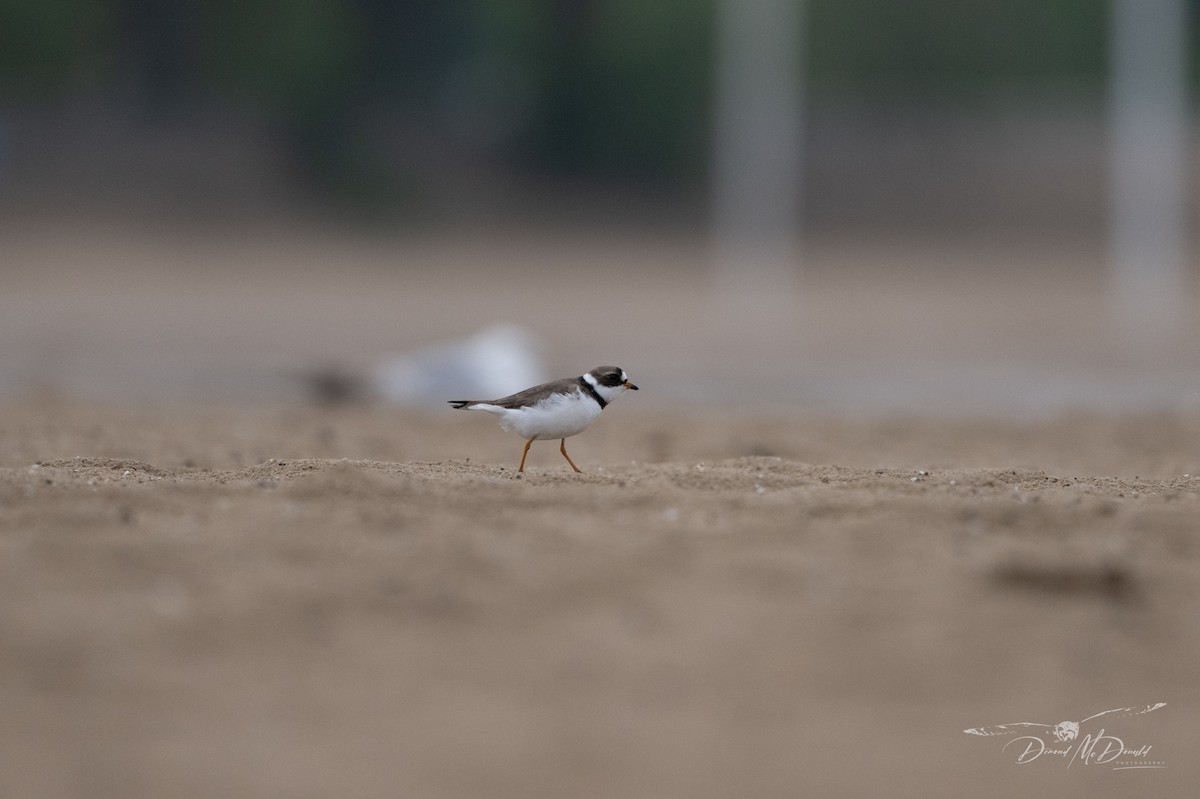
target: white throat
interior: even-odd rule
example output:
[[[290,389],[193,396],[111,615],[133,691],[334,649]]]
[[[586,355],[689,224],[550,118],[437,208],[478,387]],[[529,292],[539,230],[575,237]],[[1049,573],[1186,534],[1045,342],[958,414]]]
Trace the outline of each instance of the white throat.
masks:
[[[620,385],[613,388],[599,384],[590,372],[583,375],[583,380],[589,384],[594,389],[598,395],[602,397],[606,403],[610,403],[626,391],[625,385]]]

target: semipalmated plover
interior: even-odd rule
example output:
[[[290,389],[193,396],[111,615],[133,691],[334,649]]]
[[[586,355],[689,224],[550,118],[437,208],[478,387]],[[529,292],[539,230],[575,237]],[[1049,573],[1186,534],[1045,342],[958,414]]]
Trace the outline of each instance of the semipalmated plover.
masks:
[[[496,400],[466,400],[448,401],[457,409],[482,410],[496,415],[503,430],[515,432],[526,440],[518,472],[522,472],[530,446],[534,440],[561,438],[560,451],[576,472],[581,472],[565,450],[565,438],[578,434],[597,418],[608,404],[627,390],[638,390],[620,367],[600,366],[579,377],[548,382]]]

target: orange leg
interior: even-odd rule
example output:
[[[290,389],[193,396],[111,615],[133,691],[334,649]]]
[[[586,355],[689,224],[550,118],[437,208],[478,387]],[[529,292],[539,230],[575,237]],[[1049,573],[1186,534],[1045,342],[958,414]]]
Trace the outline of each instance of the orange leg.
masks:
[[[576,473],[581,473],[581,471],[571,459],[567,453],[565,447],[565,438],[561,440],[560,451],[570,464]]]
[[[526,443],[524,449],[519,469],[518,472],[523,472],[526,459],[529,450],[532,443],[533,439],[529,439]]]

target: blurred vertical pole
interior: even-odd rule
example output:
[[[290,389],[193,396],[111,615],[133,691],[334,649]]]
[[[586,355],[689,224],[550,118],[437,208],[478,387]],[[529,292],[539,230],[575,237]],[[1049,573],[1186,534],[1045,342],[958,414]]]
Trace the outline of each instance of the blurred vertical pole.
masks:
[[[1186,58],[1187,24],[1186,0],[1111,0],[1110,15],[1110,213],[1111,292],[1115,319],[1122,334],[1136,349],[1178,335],[1183,319],[1187,283],[1185,273],[1186,234],[1185,211],[1186,139]]]
[[[768,323],[792,312],[799,258],[798,237],[802,156],[802,29],[804,0],[717,0],[717,63],[713,161],[714,304],[729,318],[741,318],[752,312],[756,320]]]

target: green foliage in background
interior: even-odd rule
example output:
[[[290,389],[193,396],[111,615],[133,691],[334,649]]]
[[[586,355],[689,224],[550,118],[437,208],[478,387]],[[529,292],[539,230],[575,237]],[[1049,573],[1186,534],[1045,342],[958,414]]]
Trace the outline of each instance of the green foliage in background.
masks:
[[[37,102],[64,92],[94,85],[111,74],[110,68],[115,56],[115,19],[111,6],[102,0],[3,0],[0,4],[0,99],[12,102]]]
[[[484,5],[483,44],[498,61],[510,65],[522,77],[531,101],[520,146],[527,157],[564,173],[593,173],[661,176],[678,175],[693,167],[702,156],[705,140],[704,125],[711,75],[711,4],[694,0],[609,0],[605,2],[550,2],[546,0],[495,0]]]
[[[116,87],[161,107],[213,102],[240,107],[275,121],[317,173],[335,177],[361,159],[353,129],[367,113],[390,113],[460,146],[549,174],[684,180],[703,174],[713,76],[714,0],[214,0],[0,0],[0,102],[53,103],[57,98]],[[811,99],[977,102],[1006,92],[1037,91],[1049,86],[1087,98],[1101,97],[1105,70],[1106,2],[1093,0],[807,0],[806,80]]]
[[[204,16],[201,55],[207,79],[218,88],[243,97],[275,113],[306,116],[326,106],[332,98],[346,91],[352,82],[357,44],[362,38],[361,22],[350,6],[341,0],[258,0],[254,2],[222,1],[210,6]]]
[[[1106,4],[1095,0],[910,0],[900,3],[885,0],[808,0],[810,84],[818,94],[834,95],[846,93],[901,99],[940,97],[950,100],[978,98],[992,92],[1053,83],[1072,85],[1085,92],[1098,92],[1104,80],[1107,33]]]

